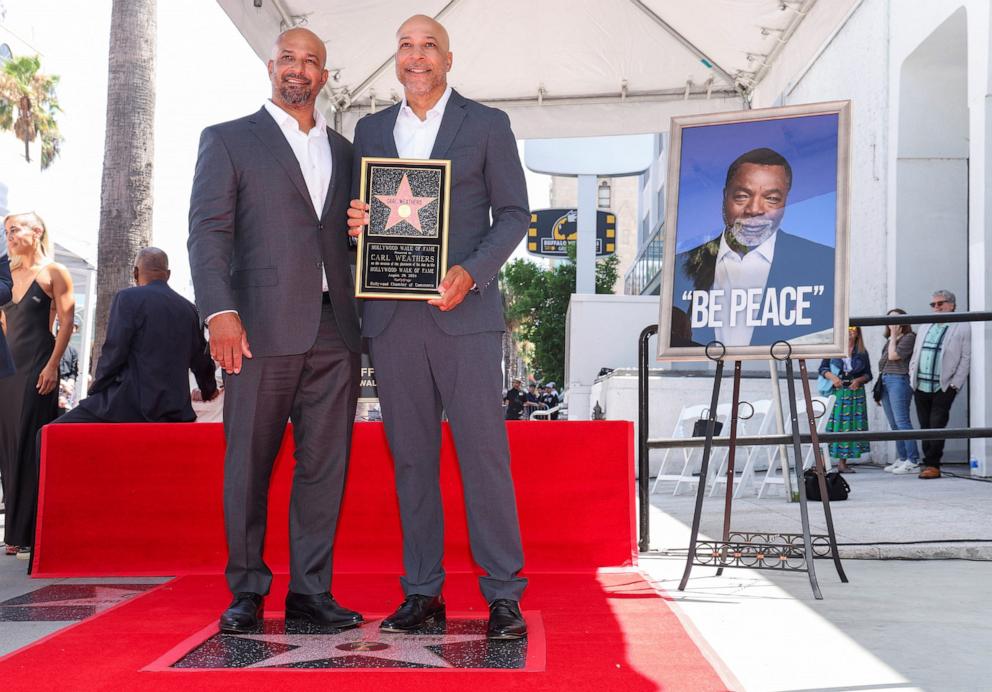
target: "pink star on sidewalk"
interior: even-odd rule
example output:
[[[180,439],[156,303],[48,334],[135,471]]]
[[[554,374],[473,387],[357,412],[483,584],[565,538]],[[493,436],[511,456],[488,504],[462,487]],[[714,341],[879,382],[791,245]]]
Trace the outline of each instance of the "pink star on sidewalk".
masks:
[[[434,197],[415,197],[411,190],[407,175],[404,174],[397,191],[394,195],[374,195],[391,210],[384,231],[404,221],[408,222],[412,226],[419,232],[422,232],[419,215],[419,210],[434,200]]]

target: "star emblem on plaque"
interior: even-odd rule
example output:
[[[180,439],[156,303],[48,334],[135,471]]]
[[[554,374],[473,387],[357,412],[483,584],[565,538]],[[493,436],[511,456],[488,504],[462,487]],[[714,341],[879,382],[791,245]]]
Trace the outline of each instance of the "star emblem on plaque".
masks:
[[[450,175],[450,161],[362,157],[360,198],[369,206],[369,223],[358,238],[356,282],[356,296],[360,298],[378,298],[428,300],[439,296],[438,287],[447,268],[448,222]]]

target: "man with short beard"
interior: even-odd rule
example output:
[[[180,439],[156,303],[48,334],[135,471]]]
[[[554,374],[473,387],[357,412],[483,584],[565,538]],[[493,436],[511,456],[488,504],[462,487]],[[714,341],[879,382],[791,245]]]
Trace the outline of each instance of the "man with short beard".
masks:
[[[353,627],[364,621],[360,614],[340,606],[329,593],[332,571],[332,547],[345,477],[358,392],[361,342],[349,268],[345,218],[351,187],[352,146],[329,128],[314,103],[328,76],[324,43],[308,29],[294,28],[279,35],[267,66],[272,86],[271,99],[254,115],[207,128],[202,134],[190,205],[189,255],[198,308],[209,329],[211,354],[226,372],[224,506],[228,559],[226,577],[234,600],[219,620],[222,633],[255,632],[261,624],[263,598],[269,591],[272,575],[263,558],[269,478],[289,418],[293,423],[296,462],[290,504],[290,583],[285,605],[286,619],[339,628]]]
[[[403,532],[404,602],[379,625],[386,632],[411,632],[444,617],[443,514],[438,477],[442,408],[449,421],[459,459],[473,557],[486,573],[479,581],[490,610],[487,635],[491,639],[520,639],[527,633],[518,603],[527,581],[520,576],[523,556],[502,406],[502,334],[506,327],[496,278],[501,267],[525,234],[530,218],[525,179],[507,114],[470,100],[448,87],[446,76],[453,62],[447,32],[438,22],[420,14],[406,20],[397,31],[396,75],[404,87],[404,101],[360,120],[355,133],[355,167],[363,156],[451,160],[451,196],[448,265],[439,297],[428,301],[365,300],[362,334],[369,338],[385,430],[393,457]],[[350,231],[356,236],[368,221],[367,206],[355,198],[348,212]]]
[[[710,306],[719,306],[723,327],[693,326],[690,341],[704,346],[715,339],[727,346],[770,345],[779,340],[788,340],[833,327],[834,249],[780,229],[792,183],[792,170],[787,160],[771,148],[758,148],[742,154],[729,166],[724,189],[722,214],[725,228],[719,236],[675,257],[673,309],[691,315],[692,299],[683,297],[693,291],[721,290],[723,295],[711,295]],[[735,289],[758,289],[764,295],[765,288],[824,286],[824,293],[816,295],[805,314],[811,325],[747,325],[743,318],[730,325],[731,291]]]

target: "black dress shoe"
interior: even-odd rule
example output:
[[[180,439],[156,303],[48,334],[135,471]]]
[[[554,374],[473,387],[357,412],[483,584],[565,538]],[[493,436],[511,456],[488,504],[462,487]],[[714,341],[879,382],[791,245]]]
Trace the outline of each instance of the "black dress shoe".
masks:
[[[285,620],[303,621],[316,625],[344,629],[358,626],[364,622],[363,616],[359,613],[343,607],[336,602],[330,594],[326,593],[307,595],[290,592],[286,596],[285,611]]]
[[[257,631],[261,627],[263,616],[263,598],[260,594],[248,592],[235,593],[233,601],[228,608],[220,617],[219,628],[222,633],[244,633]]]
[[[487,638],[491,640],[516,640],[527,636],[527,627],[520,611],[518,602],[507,599],[496,599],[490,605],[490,615],[487,630]]]
[[[417,630],[429,623],[434,623],[444,620],[446,615],[445,605],[442,597],[413,594],[408,596],[397,610],[381,622],[380,630],[386,632],[408,632]]]

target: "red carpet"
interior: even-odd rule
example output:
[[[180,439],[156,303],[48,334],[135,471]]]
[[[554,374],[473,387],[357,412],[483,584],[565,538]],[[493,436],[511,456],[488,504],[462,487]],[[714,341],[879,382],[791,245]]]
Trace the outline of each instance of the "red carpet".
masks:
[[[566,690],[676,690],[699,691],[725,689],[721,682],[662,599],[635,572],[597,575],[589,574],[532,575],[524,604],[526,611],[539,611],[544,627],[545,663],[543,672],[456,670],[291,670],[143,671],[170,650],[214,621],[229,597],[222,577],[197,576],[183,577],[0,660],[0,675],[4,690],[97,690],[233,689],[298,690],[323,689],[368,690]],[[402,598],[396,578],[389,576],[343,575],[335,578],[334,593],[341,601],[370,615],[387,611]],[[450,612],[483,609],[474,578],[464,574],[450,576],[445,591]],[[287,580],[278,577],[266,607],[272,611],[281,610]]]
[[[220,651],[222,665],[229,650],[262,652],[250,665],[265,665],[274,655],[288,659],[308,653],[292,633],[226,638],[203,639],[230,598],[221,574],[225,560],[221,503],[223,439],[220,425],[61,425],[44,429],[39,530],[35,547],[35,577],[183,575],[171,582],[0,659],[2,690],[266,689],[434,690],[439,687],[474,690],[717,690],[724,686],[665,602],[633,569],[599,574],[598,568],[630,566],[635,559],[632,424],[624,422],[508,423],[508,428],[529,586],[521,605],[533,625],[528,641],[512,651],[479,637],[487,613],[473,573],[456,459],[449,432],[445,431],[441,473],[445,508],[448,623],[439,653],[483,651],[483,665],[470,658],[468,669],[372,669],[382,657],[408,643],[364,638],[361,642],[322,639],[317,646],[325,669],[202,669],[200,651]],[[402,599],[399,584],[401,543],[391,464],[381,424],[358,424],[336,543],[334,596],[372,619],[390,612]],[[288,435],[273,475],[266,557],[277,576],[266,608],[274,629],[287,586],[287,506],[292,469],[292,440]],[[492,652],[516,651],[517,670],[483,667]],[[363,669],[336,668],[342,657],[359,662]],[[439,656],[425,633],[419,648]],[[180,659],[197,663],[192,669],[169,668]]]
[[[222,508],[223,431],[220,424],[134,425],[61,425],[44,428],[41,494],[33,574],[38,577],[176,575],[222,572],[226,560]],[[507,423],[527,571],[589,571],[601,566],[631,565],[635,551],[634,524],[632,425],[625,421]],[[335,546],[335,572],[399,573],[401,564],[401,536],[391,460],[381,423],[356,424],[353,451]],[[456,458],[449,431],[445,428],[441,468],[446,530],[446,569],[450,572],[473,570]],[[287,434],[274,472],[269,507],[266,558],[274,573],[288,570],[288,503],[293,461],[291,435]],[[111,552],[95,546],[114,546]]]

